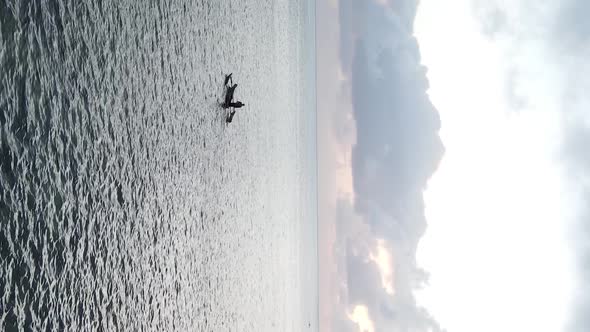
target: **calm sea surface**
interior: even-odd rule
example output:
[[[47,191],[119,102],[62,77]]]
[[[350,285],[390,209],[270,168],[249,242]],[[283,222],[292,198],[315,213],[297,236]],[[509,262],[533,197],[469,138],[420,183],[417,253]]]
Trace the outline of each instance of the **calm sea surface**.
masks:
[[[315,93],[313,35],[315,16],[312,1],[161,1],[9,0],[0,2],[0,331],[305,331],[317,328]],[[222,107],[224,73],[232,72],[237,86],[236,97],[247,105],[236,113],[232,124],[226,125]]]

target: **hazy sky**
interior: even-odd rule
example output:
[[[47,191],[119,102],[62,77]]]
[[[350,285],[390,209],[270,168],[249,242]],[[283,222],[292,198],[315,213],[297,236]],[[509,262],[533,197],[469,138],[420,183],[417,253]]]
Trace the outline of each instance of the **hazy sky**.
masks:
[[[376,1],[344,0],[318,2],[318,98],[320,153],[321,290],[321,328],[325,331],[438,331],[587,331],[590,327],[590,293],[586,281],[590,273],[589,220],[590,176],[590,96],[590,22],[590,2],[578,0],[552,1],[508,0],[417,0]]]

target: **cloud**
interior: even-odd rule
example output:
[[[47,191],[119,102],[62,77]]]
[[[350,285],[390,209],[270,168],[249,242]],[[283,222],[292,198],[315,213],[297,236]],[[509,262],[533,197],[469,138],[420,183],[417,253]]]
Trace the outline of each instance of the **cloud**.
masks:
[[[358,325],[351,320],[350,320],[348,316],[345,315],[344,310],[344,309],[340,310],[339,309],[337,316],[335,316],[332,325],[334,327],[334,331],[343,332],[358,332],[359,330]]]
[[[581,121],[567,124],[562,150],[563,156],[565,173],[568,174],[569,183],[576,205],[571,233],[571,242],[575,260],[575,271],[576,275],[575,296],[572,303],[573,311],[569,323],[569,331],[574,332],[588,331],[590,327],[590,319],[587,314],[590,310],[590,274],[590,155],[588,147],[590,141],[590,127]]]
[[[568,225],[571,236],[571,253],[574,258],[576,279],[571,315],[568,325],[571,332],[586,331],[590,330],[590,319],[587,314],[590,310],[590,263],[590,159],[590,150],[587,145],[590,140],[590,96],[587,91],[590,86],[590,21],[587,17],[590,10],[590,2],[583,0],[569,0],[550,2],[540,2],[532,0],[524,0],[509,2],[473,0],[473,7],[483,30],[490,38],[501,41],[505,48],[505,61],[508,65],[510,82],[508,96],[517,96],[517,103],[508,103],[516,108],[536,112],[544,111],[556,114],[558,120],[556,124],[562,134],[558,157],[567,183],[569,210],[573,211]]]
[[[337,204],[337,241],[333,254],[338,256],[341,291],[338,303],[339,309],[332,326],[346,325],[343,329],[351,327],[343,319],[342,311],[349,312],[359,305],[366,307],[376,331],[440,331],[439,323],[415,302],[414,291],[426,282],[427,274],[416,265],[416,248],[426,228],[422,193],[443,155],[444,148],[438,134],[441,125],[438,113],[427,95],[428,84],[425,67],[420,64],[420,53],[418,44],[412,33],[417,4],[415,0],[389,1],[386,6],[378,2],[345,0],[339,3],[340,27],[340,62],[348,78],[342,85],[349,88],[352,104],[352,117],[355,125],[356,141],[352,148],[352,169],[354,202],[342,197]],[[383,285],[382,271],[375,259],[379,250],[387,250],[391,259],[387,264],[393,267],[393,295]],[[350,132],[345,121],[334,121],[335,131],[343,136]],[[335,118],[345,115],[336,111]]]
[[[388,3],[392,9],[394,13],[397,13],[404,26],[409,33],[413,32],[413,25],[417,10],[418,5],[418,1],[414,0],[389,0]]]
[[[384,300],[383,298],[386,294],[381,286],[380,274],[376,264],[367,259],[367,253],[364,255],[355,253],[355,248],[349,243],[346,253],[347,265],[347,275],[348,297],[350,304],[364,304],[371,308],[379,307],[379,304]]]
[[[416,266],[416,248],[427,226],[422,193],[445,150],[439,138],[440,119],[427,94],[426,68],[421,65],[419,46],[412,34],[417,0],[390,0],[386,6],[369,1],[344,0],[340,2],[340,61],[352,101],[356,138],[352,151],[352,165],[354,201],[341,200],[337,206],[338,236],[336,253],[339,257],[340,293],[337,321],[351,329],[345,313],[358,304],[366,306],[377,330],[440,330],[436,320],[415,302],[414,291],[427,280],[427,273]],[[482,31],[504,51],[506,102],[514,111],[533,112],[556,112],[560,115],[555,127],[560,127],[563,134],[559,155],[568,184],[573,213],[571,225],[572,251],[576,265],[577,281],[568,332],[588,331],[590,320],[586,314],[590,309],[590,229],[590,150],[587,146],[590,141],[590,98],[587,93],[590,81],[590,22],[585,16],[590,10],[590,2],[581,0],[566,0],[557,2],[481,0],[471,0],[475,15],[479,20]],[[391,253],[394,270],[394,296],[389,295],[382,285],[378,265],[369,258],[381,239]],[[349,123],[341,118],[334,125],[340,137],[350,137]]]
[[[562,41],[563,46],[569,47],[579,52],[582,48],[588,49],[588,43],[590,40],[590,20],[588,20],[588,14],[590,11],[590,4],[588,1],[580,0],[566,0],[564,1],[560,1],[556,13],[556,19],[553,26],[551,26],[553,33],[553,39]]]
[[[339,11],[339,37],[340,35],[339,52],[340,60],[344,68],[348,68],[352,60],[353,53],[354,35],[353,31],[355,23],[355,16],[353,12],[354,6],[353,0],[340,0],[338,9]]]

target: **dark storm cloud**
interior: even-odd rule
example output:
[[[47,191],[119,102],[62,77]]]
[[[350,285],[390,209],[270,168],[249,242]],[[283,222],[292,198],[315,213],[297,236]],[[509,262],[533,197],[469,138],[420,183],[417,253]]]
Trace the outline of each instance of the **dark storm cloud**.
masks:
[[[379,271],[376,265],[371,261],[369,261],[365,255],[360,255],[354,252],[354,248],[349,244],[347,247],[346,257],[347,261],[347,281],[349,302],[363,304],[373,307],[375,302],[380,302],[384,294],[381,284],[381,279]]]
[[[404,195],[423,189],[428,178],[435,168],[442,154],[443,148],[437,133],[440,126],[438,115],[425,92],[427,85],[424,70],[418,66],[408,70],[408,62],[401,59],[405,54],[399,51],[388,49],[382,50],[375,65],[380,73],[379,77],[370,73],[369,63],[364,43],[357,43],[357,55],[353,64],[353,98],[354,116],[357,127],[357,144],[354,148],[353,157],[353,169],[355,180],[355,191],[363,193],[367,190],[372,191],[377,185],[381,192],[366,193],[363,197],[378,195],[382,199],[381,195],[388,192],[398,195]],[[376,164],[374,174],[367,174],[367,163],[371,160]],[[371,182],[363,184],[363,179]]]
[[[429,178],[435,170],[445,150],[438,134],[441,125],[438,113],[427,95],[428,84],[425,67],[420,64],[420,50],[412,32],[417,2],[413,0],[390,1],[388,6],[369,1],[344,0],[340,2],[340,25],[341,37],[341,61],[344,73],[350,73],[350,81],[354,120],[356,128],[356,143],[352,149],[352,167],[354,198],[353,206],[343,201],[338,203],[337,229],[339,241],[339,252],[346,267],[341,269],[347,293],[341,299],[344,308],[351,310],[356,305],[366,306],[377,331],[401,330],[440,331],[440,327],[425,309],[419,307],[414,298],[414,290],[425,283],[428,274],[416,266],[416,251],[418,243],[426,228],[422,193]],[[380,240],[392,254],[394,296],[388,294],[383,285],[378,267],[369,257],[377,248]],[[363,232],[360,224],[369,230]]]

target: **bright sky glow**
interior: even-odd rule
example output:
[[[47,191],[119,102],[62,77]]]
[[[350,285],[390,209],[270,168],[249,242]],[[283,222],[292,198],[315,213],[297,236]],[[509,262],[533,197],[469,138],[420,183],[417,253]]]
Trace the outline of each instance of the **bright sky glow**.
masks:
[[[374,332],[374,326],[369,316],[368,309],[365,305],[356,305],[351,313],[348,314],[349,319],[357,324],[361,332]]]
[[[446,149],[446,153],[425,194],[428,229],[420,244],[418,256],[419,264],[431,273],[430,286],[418,294],[418,298],[450,332],[478,331],[562,331],[565,323],[572,279],[567,257],[567,248],[563,226],[564,210],[562,181],[552,155],[559,141],[558,118],[552,110],[550,102],[531,105],[525,110],[513,111],[505,95],[507,70],[501,41],[493,41],[483,36],[471,10],[470,0],[449,1],[421,0],[415,27],[424,63],[428,68],[431,100],[440,112],[442,123],[441,135]],[[542,86],[547,82],[533,83]]]
[[[392,295],[394,294],[393,281],[393,275],[392,256],[389,251],[385,246],[385,241],[379,238],[377,246],[376,253],[370,253],[369,259],[375,263],[378,267],[380,274],[382,285],[385,290],[388,294]]]

